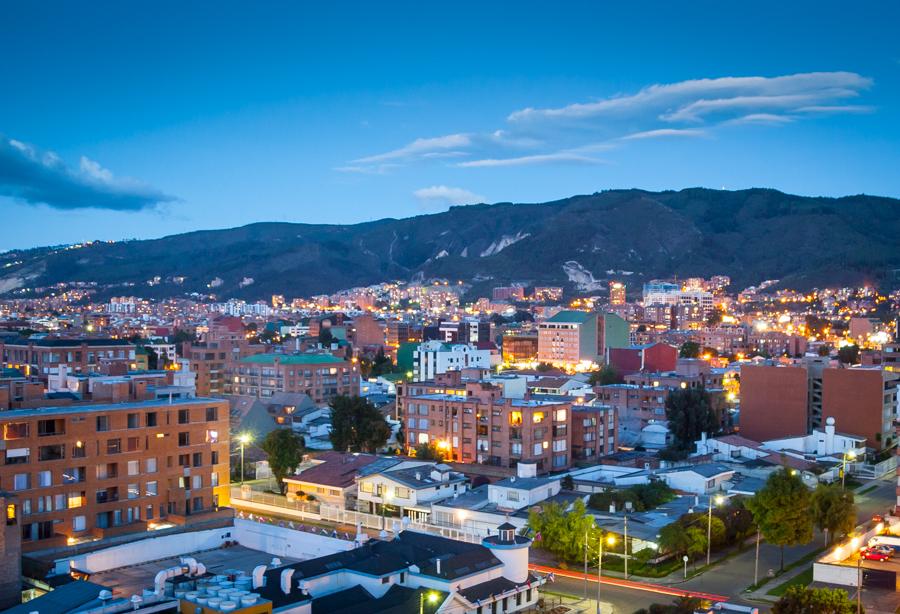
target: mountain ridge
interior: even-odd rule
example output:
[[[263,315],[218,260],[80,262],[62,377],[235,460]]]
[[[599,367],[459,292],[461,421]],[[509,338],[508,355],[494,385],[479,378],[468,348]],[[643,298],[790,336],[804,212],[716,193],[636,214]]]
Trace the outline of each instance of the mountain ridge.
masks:
[[[803,197],[763,187],[734,191],[691,188],[656,192],[637,189],[610,190],[540,203],[494,203],[450,207],[447,211],[404,218],[386,218],[346,225],[262,221],[230,229],[192,231],[153,239],[92,243],[81,248],[43,247],[0,253],[0,296],[20,295],[24,288],[46,287],[65,282],[98,282],[106,295],[175,296],[190,292],[215,293],[218,297],[267,298],[272,294],[305,296],[391,280],[446,278],[490,286],[516,281],[560,285],[587,292],[597,291],[612,276],[636,283],[656,277],[728,275],[741,287],[776,278],[796,288],[863,282],[892,284],[895,269],[900,269],[900,200],[881,196]]]

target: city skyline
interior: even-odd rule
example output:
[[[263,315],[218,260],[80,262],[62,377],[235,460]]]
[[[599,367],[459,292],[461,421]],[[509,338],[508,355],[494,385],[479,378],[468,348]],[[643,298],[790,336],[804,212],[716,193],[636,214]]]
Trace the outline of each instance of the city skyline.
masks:
[[[844,15],[839,5],[802,3],[779,8],[780,19],[772,19],[764,6],[749,14],[701,3],[685,9],[658,4],[638,17],[624,9],[578,5],[548,9],[461,6],[451,14],[432,8],[417,12],[353,6],[353,20],[338,8],[284,6],[265,14],[226,4],[216,13],[171,5],[140,11],[109,5],[91,7],[11,7],[0,38],[0,75],[15,95],[0,99],[0,200],[10,222],[1,250],[95,239],[151,238],[199,229],[232,227],[259,221],[347,223],[420,214],[475,202],[537,202],[614,188],[675,189],[696,186],[733,189],[767,187],[805,195],[873,194],[899,197],[896,104],[900,58],[888,30],[895,9],[866,5]]]

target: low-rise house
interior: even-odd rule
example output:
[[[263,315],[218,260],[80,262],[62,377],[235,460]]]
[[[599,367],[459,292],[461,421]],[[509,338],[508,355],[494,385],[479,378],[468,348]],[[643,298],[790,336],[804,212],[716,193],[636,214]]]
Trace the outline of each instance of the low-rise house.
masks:
[[[337,452],[325,452],[312,459],[314,465],[293,476],[283,479],[286,485],[288,498],[295,497],[300,493],[313,495],[322,503],[338,506],[342,509],[354,509],[357,490],[357,477],[376,471],[385,466],[396,464],[396,460],[369,454],[356,454]]]
[[[654,470],[639,471],[614,478],[615,486],[628,486],[647,483],[652,479],[659,479],[675,490],[685,492],[697,494],[706,494],[717,491],[722,490],[735,473],[733,469],[718,463],[706,463],[702,464],[683,466]]]
[[[424,462],[401,462],[397,466],[358,477],[357,510],[369,513],[405,517],[409,517],[412,522],[427,522],[431,514],[431,503],[466,492],[467,488],[467,479],[463,474],[452,471],[448,465]]]

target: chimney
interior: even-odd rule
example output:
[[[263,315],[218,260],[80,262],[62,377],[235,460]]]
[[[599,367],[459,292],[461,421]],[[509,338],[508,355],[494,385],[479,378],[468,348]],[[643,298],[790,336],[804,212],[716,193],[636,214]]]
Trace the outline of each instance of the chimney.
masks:
[[[415,477],[417,481],[422,479],[422,473],[417,471],[415,474]]]
[[[266,570],[266,565],[258,565],[253,569],[252,576],[252,585],[253,589],[255,589],[263,587],[265,583],[264,580],[264,574]]]

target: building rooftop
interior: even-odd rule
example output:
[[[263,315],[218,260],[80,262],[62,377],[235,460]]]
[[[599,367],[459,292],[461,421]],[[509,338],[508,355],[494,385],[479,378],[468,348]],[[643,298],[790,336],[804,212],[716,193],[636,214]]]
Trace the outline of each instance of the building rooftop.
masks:
[[[593,314],[589,312],[566,310],[565,311],[561,311],[544,321],[548,323],[583,323],[589,320]]]
[[[106,586],[87,581],[74,581],[59,586],[49,592],[26,603],[12,607],[4,611],[5,614],[29,614],[36,612],[43,614],[61,614],[81,610],[86,605],[97,600],[101,591],[106,590]]]
[[[4,411],[0,414],[0,418],[6,419],[42,416],[64,415],[95,412],[124,411],[151,408],[158,408],[166,406],[207,405],[211,403],[221,403],[222,399],[198,397],[199,398],[177,398],[170,400],[164,400],[156,399],[144,401],[135,401],[123,403],[113,403],[90,405],[76,405],[56,406],[28,409],[16,409]]]
[[[257,354],[240,359],[242,364],[274,364],[276,360],[282,364],[290,365],[325,364],[330,364],[344,362],[344,360],[331,354],[299,354],[293,355],[271,354]]]
[[[315,459],[325,461],[307,469],[298,474],[285,478],[285,481],[304,482],[329,486],[337,488],[345,488],[354,484],[356,477],[362,469],[378,462],[382,459],[376,455],[366,454],[353,454],[337,452],[326,452]]]

